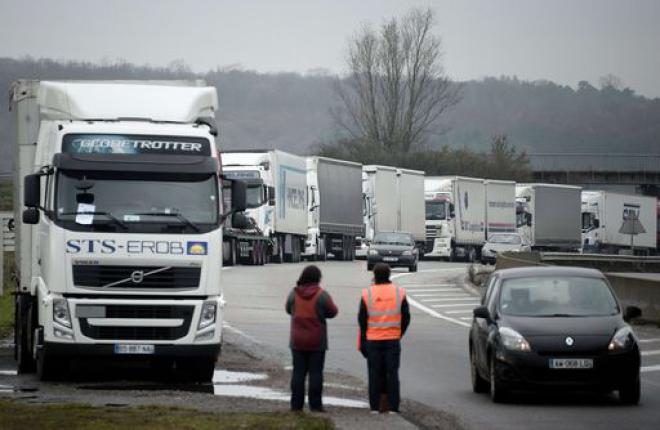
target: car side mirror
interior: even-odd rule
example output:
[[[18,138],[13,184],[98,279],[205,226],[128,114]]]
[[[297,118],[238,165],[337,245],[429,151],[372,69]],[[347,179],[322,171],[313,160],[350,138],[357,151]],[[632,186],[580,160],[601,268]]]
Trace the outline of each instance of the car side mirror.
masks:
[[[40,174],[31,174],[24,177],[24,205],[29,208],[35,208],[39,207],[40,199]]]
[[[232,214],[231,224],[233,228],[244,230],[250,227],[250,223],[248,218],[242,213],[238,212]]]
[[[480,306],[473,309],[473,316],[476,318],[480,318],[488,321],[492,320],[488,309],[486,306]]]
[[[32,208],[25,209],[22,214],[22,220],[24,224],[38,224],[39,222],[40,216],[39,211],[37,208],[31,207]]]
[[[600,226],[600,224],[599,219],[594,219],[593,222],[593,227],[595,228],[599,228]]]
[[[247,186],[245,182],[237,180],[233,180],[231,186],[231,200],[232,210],[236,212],[241,212],[247,209]]]
[[[623,319],[627,322],[631,321],[633,319],[638,318],[642,316],[642,312],[640,308],[635,306],[629,306],[625,308]]]

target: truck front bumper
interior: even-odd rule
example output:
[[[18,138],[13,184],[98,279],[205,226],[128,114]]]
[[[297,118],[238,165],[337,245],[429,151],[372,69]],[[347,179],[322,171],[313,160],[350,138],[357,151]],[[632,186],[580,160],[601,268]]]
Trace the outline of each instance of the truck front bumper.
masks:
[[[221,344],[194,345],[156,344],[153,354],[115,354],[113,344],[78,344],[51,342],[45,342],[43,346],[44,353],[48,356],[87,357],[108,357],[112,356],[119,357],[124,357],[128,356],[145,358],[154,357],[166,357],[179,358],[192,357],[201,358],[206,357],[211,358],[215,358],[219,356],[221,349]],[[146,341],[143,343],[150,343]]]
[[[425,253],[425,257],[448,258],[451,256],[451,240],[448,238],[434,238],[431,249]]]

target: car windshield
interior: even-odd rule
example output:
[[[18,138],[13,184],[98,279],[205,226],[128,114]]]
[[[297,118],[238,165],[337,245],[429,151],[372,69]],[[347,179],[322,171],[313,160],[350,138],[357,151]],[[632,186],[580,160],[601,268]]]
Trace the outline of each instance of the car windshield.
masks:
[[[414,242],[409,234],[401,233],[379,233],[375,235],[373,242],[375,244],[403,245],[408,245],[413,246]]]
[[[500,310],[502,314],[513,316],[544,317],[571,317],[602,316],[615,315],[618,311],[617,303],[607,283],[602,279],[586,277],[566,276],[547,276],[543,277],[529,277],[503,280],[500,296]]]
[[[428,201],[425,203],[426,211],[425,220],[446,220],[446,203],[443,199],[438,201]]]
[[[59,221],[76,224],[76,228],[86,227],[94,231],[94,226],[114,224],[126,230],[133,230],[143,224],[162,224],[184,226],[198,230],[199,224],[214,225],[219,222],[219,211],[217,179],[215,175],[173,175],[128,173],[124,174],[93,172],[76,172],[60,171],[57,181],[56,208],[56,216]]]
[[[494,234],[490,236],[488,243],[511,244],[521,244],[522,242],[520,235],[510,234]]]

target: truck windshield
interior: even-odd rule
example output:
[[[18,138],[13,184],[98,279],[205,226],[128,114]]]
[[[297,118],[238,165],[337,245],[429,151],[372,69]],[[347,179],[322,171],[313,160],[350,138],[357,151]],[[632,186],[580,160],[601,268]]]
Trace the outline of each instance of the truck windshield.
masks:
[[[249,184],[247,188],[247,208],[255,208],[259,207],[263,205],[265,201],[264,196],[263,186],[260,184]]]
[[[66,224],[67,228],[78,230],[102,230],[111,229],[119,231],[152,232],[160,232],[164,229],[175,229],[175,231],[210,231],[219,221],[219,200],[217,182],[215,175],[177,175],[175,180],[171,175],[164,177],[163,175],[130,173],[119,175],[115,172],[76,172],[60,171],[57,180],[57,189],[55,205],[57,221]]]
[[[446,201],[428,201],[425,203],[426,207],[426,215],[425,220],[446,220]]]
[[[546,277],[528,277],[505,280],[502,285],[500,300],[500,308],[502,314],[513,316],[544,317],[575,317],[615,315],[618,311],[618,305],[609,287],[602,279],[585,277],[567,276],[548,276]]]

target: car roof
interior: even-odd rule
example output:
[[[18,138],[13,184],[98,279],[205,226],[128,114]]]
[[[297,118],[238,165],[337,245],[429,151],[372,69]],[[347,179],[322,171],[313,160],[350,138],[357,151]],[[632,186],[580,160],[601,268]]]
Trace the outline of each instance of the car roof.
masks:
[[[605,279],[604,273],[596,269],[576,267],[554,266],[534,266],[532,267],[524,267],[504,269],[497,270],[494,274],[496,274],[502,279],[520,278],[538,276],[568,276],[587,277]]]

